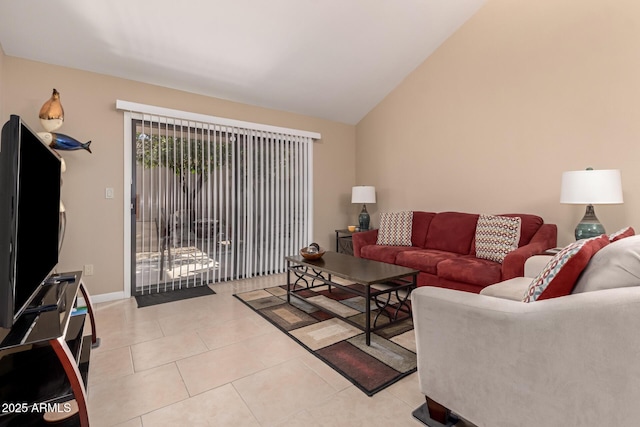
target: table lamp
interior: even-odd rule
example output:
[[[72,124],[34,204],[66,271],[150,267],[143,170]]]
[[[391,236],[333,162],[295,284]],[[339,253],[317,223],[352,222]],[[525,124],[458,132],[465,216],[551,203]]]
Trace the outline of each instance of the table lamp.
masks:
[[[352,203],[363,203],[363,207],[361,212],[359,216],[359,226],[360,230],[369,230],[370,218],[366,208],[366,203],[376,203],[375,186],[353,186],[352,189]]]
[[[593,204],[623,204],[623,199],[620,170],[595,170],[588,168],[585,170],[564,172],[562,176],[560,203],[571,204],[586,204],[586,213],[575,229],[575,236],[576,240],[594,237],[605,233],[605,229],[596,217]]]

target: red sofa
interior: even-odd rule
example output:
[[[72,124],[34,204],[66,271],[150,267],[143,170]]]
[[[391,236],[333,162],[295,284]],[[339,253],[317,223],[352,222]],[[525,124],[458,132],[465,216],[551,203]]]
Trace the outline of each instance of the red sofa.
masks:
[[[353,241],[354,256],[413,268],[421,271],[418,277],[418,286],[436,286],[478,293],[486,286],[512,278],[524,276],[524,263],[530,256],[541,253],[557,245],[557,226],[553,224],[545,224],[541,217],[529,214],[500,214],[504,216],[520,217],[522,221],[519,247],[508,254],[501,263],[475,257],[475,234],[479,214],[455,212],[444,212],[438,213],[413,211],[411,246],[388,246],[376,244],[378,229],[354,234]]]

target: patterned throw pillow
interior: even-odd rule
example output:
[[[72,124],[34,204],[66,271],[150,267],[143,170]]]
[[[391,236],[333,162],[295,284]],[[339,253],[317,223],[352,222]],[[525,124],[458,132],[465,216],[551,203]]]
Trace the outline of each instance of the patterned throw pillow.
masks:
[[[589,261],[598,251],[609,243],[608,235],[604,234],[591,238],[577,241],[565,247],[553,257],[539,274],[531,283],[528,288],[523,297],[523,302],[530,302],[567,295],[571,293],[576,283],[579,276],[585,268]]]
[[[413,211],[400,212],[380,213],[380,226],[378,232],[377,240],[376,244],[380,245],[401,246],[412,246],[411,238],[412,234]]]
[[[610,234],[608,236],[611,243],[627,237],[630,237],[635,235],[635,231],[633,227],[629,226]]]
[[[475,236],[476,242],[476,257],[494,261],[501,263],[509,252],[517,249],[520,238],[521,226],[521,217],[509,217],[481,214],[478,219]]]

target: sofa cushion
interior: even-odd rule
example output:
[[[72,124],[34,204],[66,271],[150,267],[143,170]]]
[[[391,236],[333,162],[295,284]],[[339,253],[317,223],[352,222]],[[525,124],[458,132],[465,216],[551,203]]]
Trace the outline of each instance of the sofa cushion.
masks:
[[[436,214],[432,212],[414,211],[413,213],[412,236],[412,246],[424,247],[427,234],[430,224],[432,220]]]
[[[571,293],[579,276],[590,260],[598,251],[609,243],[609,239],[607,235],[603,234],[592,238],[580,240],[569,245],[564,248],[552,258],[542,271],[533,279],[523,297],[522,302],[530,302],[567,295]]]
[[[476,226],[479,215],[466,213],[454,212],[442,212],[435,215],[430,224],[425,244],[425,248],[430,249],[434,249],[466,255],[470,253],[472,241],[475,235]]]
[[[518,243],[520,239],[521,217],[509,217],[480,214],[477,224],[475,238],[475,243],[476,257],[502,263],[506,255],[510,252],[518,248]]]
[[[396,257],[399,253],[410,250],[417,250],[422,248],[413,247],[399,246],[375,245],[366,245],[361,248],[361,257],[364,258],[382,262],[391,263],[391,264],[395,263]]]
[[[620,240],[624,238],[633,236],[635,235],[635,231],[633,227],[629,226],[608,235],[610,242],[614,242]]]
[[[521,218],[521,228],[520,239],[518,243],[518,248],[529,243],[533,237],[544,223],[544,220],[540,216],[529,214],[516,214],[510,213],[508,214],[500,214],[500,216],[513,217],[517,217]]]
[[[501,281],[501,264],[493,261],[482,259],[467,255],[444,260],[437,264],[437,273],[440,278],[457,282],[462,282],[482,286],[486,286]]]
[[[378,245],[401,246],[411,246],[413,215],[413,211],[405,211],[403,212],[384,212],[380,213],[380,224],[378,232],[376,244]]]
[[[640,235],[630,237],[612,242],[594,255],[585,269],[580,276],[572,293],[579,293],[613,288],[637,286],[640,285]]]
[[[437,273],[436,267],[438,263],[444,260],[461,256],[462,255],[436,250],[423,249],[419,250],[405,251],[398,254],[395,261],[396,264],[405,267],[417,269],[423,272],[434,274]]]

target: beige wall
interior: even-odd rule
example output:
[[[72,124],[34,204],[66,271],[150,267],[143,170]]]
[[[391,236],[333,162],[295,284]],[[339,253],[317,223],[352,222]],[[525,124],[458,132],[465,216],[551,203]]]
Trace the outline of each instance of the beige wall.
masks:
[[[91,293],[98,295],[123,291],[123,253],[124,242],[123,193],[123,113],[115,110],[115,100],[119,99],[169,108],[247,121],[318,132],[322,134],[322,140],[314,144],[314,239],[326,248],[333,245],[334,229],[347,224],[349,212],[345,207],[343,194],[347,194],[355,181],[355,126],[236,103],[112,77],[5,56],[2,60],[2,77],[0,84],[2,123],[8,119],[9,114],[19,114],[33,130],[42,131],[38,117],[39,110],[55,87],[61,94],[61,100],[65,110],[65,123],[59,131],[83,142],[92,140],[92,155],[85,151],[60,151],[67,164],[67,171],[63,176],[62,198],[67,208],[68,227],[58,270],[81,269],[84,264],[94,264],[95,275],[85,278]],[[108,200],[104,198],[105,187],[115,187],[115,199]]]
[[[621,170],[625,203],[621,205],[596,206],[596,213],[608,232],[631,224],[640,231],[640,170],[637,166],[640,155],[640,3],[633,0],[542,0],[536,1],[488,0],[484,7],[464,25],[356,126],[356,182],[376,185],[379,200],[372,211],[415,209],[435,211],[452,210],[491,213],[520,212],[540,214],[547,222],[559,224],[559,244],[566,244],[573,240],[573,229],[584,213],[583,205],[560,205],[559,200],[561,173],[568,170],[616,168]]]

